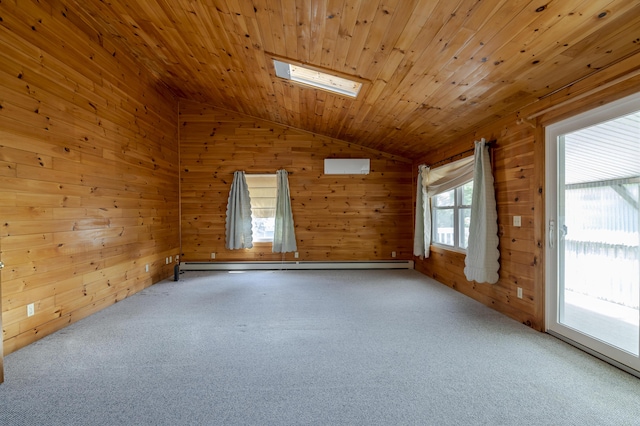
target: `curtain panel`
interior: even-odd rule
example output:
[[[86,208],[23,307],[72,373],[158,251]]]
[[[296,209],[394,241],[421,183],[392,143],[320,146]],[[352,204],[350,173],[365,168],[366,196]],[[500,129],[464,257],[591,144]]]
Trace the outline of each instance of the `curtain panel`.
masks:
[[[469,237],[464,272],[466,277],[469,281],[484,282],[495,284],[499,278],[498,272],[500,267],[499,259],[497,213],[493,175],[490,161],[489,150],[484,139],[475,142],[473,187]]]
[[[274,236],[272,248],[272,253],[278,253],[295,252],[297,248],[294,225],[291,207],[289,186],[288,181],[288,172],[283,169],[277,171],[277,190],[275,216],[275,221]]]
[[[430,213],[430,201],[426,195],[425,187],[423,185],[423,174],[428,173],[429,169],[424,164],[418,167],[416,191],[415,224],[414,231],[414,255],[428,258],[430,253],[429,249],[431,238]]]
[[[228,249],[244,249],[253,247],[251,208],[251,201],[248,188],[243,171],[236,171],[232,182],[228,200],[226,223],[226,238],[225,247]]]
[[[470,156],[434,169],[429,169],[423,180],[423,184],[426,189],[426,193],[429,198],[460,186],[472,180],[474,175],[474,157]]]

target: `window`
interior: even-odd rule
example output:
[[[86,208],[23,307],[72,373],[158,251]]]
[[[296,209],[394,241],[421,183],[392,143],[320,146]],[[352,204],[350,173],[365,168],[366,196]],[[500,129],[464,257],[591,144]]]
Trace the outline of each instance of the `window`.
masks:
[[[432,197],[432,243],[465,250],[468,244],[469,229],[473,187],[473,180],[458,187],[439,194]]]
[[[345,78],[308,68],[302,66],[273,59],[275,71],[278,77],[286,79],[321,89],[355,98],[362,87],[362,83]]]
[[[246,174],[245,178],[249,190],[251,201],[253,242],[273,242],[275,222],[276,194],[277,194],[277,180],[275,174]]]

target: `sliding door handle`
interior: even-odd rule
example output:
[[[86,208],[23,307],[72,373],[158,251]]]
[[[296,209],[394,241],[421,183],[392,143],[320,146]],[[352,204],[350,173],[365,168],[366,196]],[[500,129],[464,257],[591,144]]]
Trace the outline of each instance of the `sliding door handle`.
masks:
[[[555,247],[555,221],[550,219],[549,224],[549,245],[550,249]]]

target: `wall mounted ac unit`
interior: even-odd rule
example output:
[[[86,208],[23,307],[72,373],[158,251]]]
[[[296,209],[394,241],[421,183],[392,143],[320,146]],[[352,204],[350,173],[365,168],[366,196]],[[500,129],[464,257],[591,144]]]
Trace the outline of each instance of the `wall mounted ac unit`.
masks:
[[[324,174],[369,174],[370,168],[370,159],[324,159]]]

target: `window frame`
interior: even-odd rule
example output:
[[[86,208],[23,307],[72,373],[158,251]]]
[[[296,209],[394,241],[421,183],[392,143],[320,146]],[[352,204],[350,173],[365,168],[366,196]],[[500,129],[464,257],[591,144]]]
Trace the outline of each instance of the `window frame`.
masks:
[[[464,194],[463,187],[469,183],[473,184],[473,178],[463,184],[444,192],[435,195],[431,197],[431,209],[429,213],[431,214],[431,230],[432,236],[431,241],[431,245],[444,249],[463,253],[467,253],[468,241],[467,237],[467,247],[460,247],[460,238],[461,224],[460,219],[462,216],[460,211],[469,210],[469,218],[471,211],[471,204],[463,204],[464,200]],[[453,210],[453,237],[454,245],[449,245],[438,241],[434,238],[437,233],[436,211],[440,211]],[[447,206],[436,206],[435,197],[452,191],[454,192],[453,201],[453,205]]]
[[[322,67],[316,66],[290,58],[274,54],[275,53],[265,52],[265,58],[273,63],[273,67],[271,73],[275,81],[284,81],[303,88],[307,88],[316,90],[320,90],[328,94],[347,100],[360,99],[367,94],[372,84],[371,81],[357,76]],[[300,67],[310,71],[317,72],[347,80],[361,85],[356,95],[347,94],[299,81],[293,80],[289,78],[285,66],[278,71],[273,61],[277,61],[286,65],[287,64],[291,66]]]

